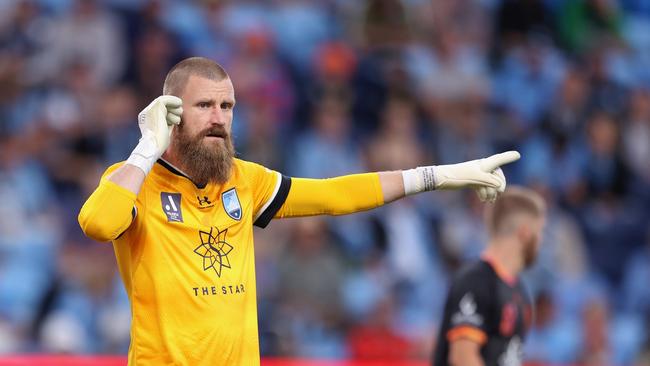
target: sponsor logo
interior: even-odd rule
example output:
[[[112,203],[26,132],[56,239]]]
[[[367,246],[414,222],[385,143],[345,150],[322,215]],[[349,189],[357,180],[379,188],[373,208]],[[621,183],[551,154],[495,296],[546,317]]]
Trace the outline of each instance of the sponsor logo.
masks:
[[[183,222],[181,207],[181,193],[175,193],[161,192],[161,202],[163,211],[166,215],[168,222]]]
[[[241,294],[245,293],[245,288],[243,284],[237,284],[235,285],[226,285],[220,286],[210,285],[198,287],[193,287],[192,291],[195,297],[204,296],[229,295],[234,295]]]
[[[208,196],[198,196],[197,194],[196,199],[197,197],[198,207],[200,209],[204,209],[212,207],[214,207],[214,202],[210,200]]]
[[[203,258],[203,270],[206,271],[212,269],[218,277],[221,277],[223,268],[231,268],[229,257],[229,255],[234,248],[230,244],[225,241],[227,232],[227,229],[220,231],[216,228],[211,228],[209,232],[200,230],[199,235],[201,242],[199,246],[194,249],[195,253]]]

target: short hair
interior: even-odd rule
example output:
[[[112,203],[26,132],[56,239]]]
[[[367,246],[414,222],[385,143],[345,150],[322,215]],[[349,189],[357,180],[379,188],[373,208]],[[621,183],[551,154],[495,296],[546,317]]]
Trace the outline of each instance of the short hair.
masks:
[[[229,78],[223,67],[214,61],[203,57],[191,57],[181,61],[171,68],[166,76],[163,87],[163,95],[174,95],[179,96],[183,91],[190,76],[194,75],[216,81],[220,81]]]
[[[486,218],[487,226],[491,236],[503,234],[510,230],[514,229],[513,225],[514,219],[524,215],[537,219],[542,219],[546,213],[546,205],[542,197],[538,193],[531,189],[518,186],[511,186],[502,194],[497,199],[495,203],[488,207]]]

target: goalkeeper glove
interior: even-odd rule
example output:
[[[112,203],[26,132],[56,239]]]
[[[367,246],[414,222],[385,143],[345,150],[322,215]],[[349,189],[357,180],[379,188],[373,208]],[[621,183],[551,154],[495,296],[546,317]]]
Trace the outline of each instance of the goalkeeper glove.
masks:
[[[139,168],[147,175],[155,162],[165,151],[169,145],[171,133],[174,125],[178,125],[181,121],[182,109],[182,100],[176,96],[168,95],[164,95],[156,98],[144,109],[138,114],[138,123],[142,136],[137,145],[129,157],[126,162]]]
[[[516,161],[521,157],[517,151],[510,151],[499,154],[493,155],[487,158],[469,161],[457,164],[419,167],[414,169],[406,170],[402,172],[406,195],[438,189],[457,189],[465,187],[470,187],[476,190],[481,201],[493,202],[500,193],[504,192],[506,185],[506,180],[500,166]]]

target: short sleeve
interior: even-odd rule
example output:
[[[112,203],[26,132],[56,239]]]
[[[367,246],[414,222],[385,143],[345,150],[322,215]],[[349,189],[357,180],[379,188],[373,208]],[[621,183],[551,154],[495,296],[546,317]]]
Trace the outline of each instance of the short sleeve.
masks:
[[[488,328],[490,313],[490,301],[491,297],[484,280],[470,277],[460,277],[452,286],[448,302],[450,318],[449,321],[449,330],[446,336],[449,342],[462,338],[467,338],[476,342],[482,345],[487,341]]]
[[[262,228],[266,227],[284,203],[288,195],[291,185],[291,178],[257,164],[249,162],[244,162],[247,176],[251,183],[254,205],[254,225]]]

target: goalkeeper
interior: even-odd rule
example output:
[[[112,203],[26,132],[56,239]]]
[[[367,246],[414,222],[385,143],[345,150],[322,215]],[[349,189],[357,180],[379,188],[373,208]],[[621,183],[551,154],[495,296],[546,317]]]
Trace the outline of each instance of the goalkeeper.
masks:
[[[85,234],[97,241],[112,241],[120,273],[129,297],[132,311],[131,342],[128,358],[130,365],[260,365],[258,337],[253,237],[253,225],[264,227],[274,218],[320,215],[342,215],[370,209],[412,194],[439,189],[473,188],[483,201],[494,201],[507,185],[500,166],[519,159],[518,152],[508,152],[481,159],[453,165],[429,166],[400,171],[359,174],[319,180],[288,177],[259,165],[236,158],[231,133],[235,95],[231,80],[221,66],[206,58],[190,58],[180,62],[170,70],[164,82],[163,95],[157,98],[139,114],[138,122],[142,137],[128,159],[107,169],[96,189],[81,208],[79,222]]]

